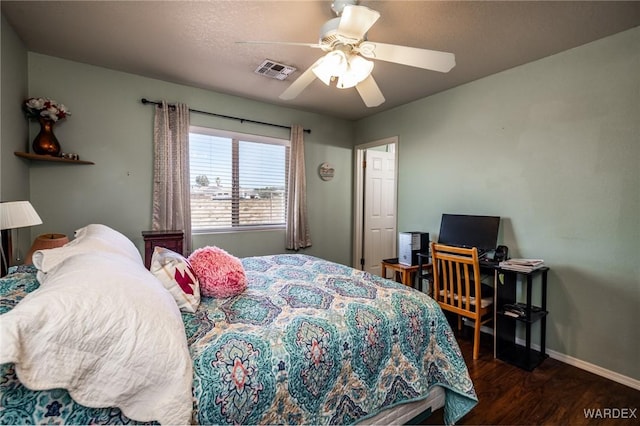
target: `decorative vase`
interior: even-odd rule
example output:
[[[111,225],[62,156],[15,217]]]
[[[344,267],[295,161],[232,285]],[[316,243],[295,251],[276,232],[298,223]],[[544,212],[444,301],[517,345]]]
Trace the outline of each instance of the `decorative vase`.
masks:
[[[42,118],[39,118],[40,127],[40,131],[33,141],[32,148],[35,154],[57,156],[60,154],[61,148],[57,139],[53,132],[54,121]]]
[[[34,241],[25,259],[25,264],[32,264],[32,257],[34,252],[38,250],[49,249],[60,247],[64,245],[69,242],[68,238],[65,234],[53,233],[48,234],[44,234],[37,237]]]

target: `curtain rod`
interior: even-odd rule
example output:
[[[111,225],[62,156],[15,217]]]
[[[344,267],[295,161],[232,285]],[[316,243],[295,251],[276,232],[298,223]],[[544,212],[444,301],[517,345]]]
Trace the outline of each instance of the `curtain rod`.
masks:
[[[282,125],[264,122],[247,119],[214,113],[189,108],[189,111],[192,112],[223,118],[236,120],[242,123],[247,122],[251,123],[271,126],[280,128],[291,129],[291,127],[289,126]],[[162,102],[152,101],[142,97],[141,102],[146,105],[151,104],[161,106]],[[304,129],[304,133],[311,133],[311,129]],[[169,104],[170,107],[175,106],[170,104]]]

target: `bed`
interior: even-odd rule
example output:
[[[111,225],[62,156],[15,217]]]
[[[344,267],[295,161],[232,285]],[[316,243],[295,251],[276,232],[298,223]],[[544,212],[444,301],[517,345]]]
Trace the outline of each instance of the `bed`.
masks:
[[[185,424],[399,424],[442,407],[445,422],[452,425],[476,405],[477,398],[465,364],[450,327],[436,303],[426,295],[408,287],[340,264],[301,254],[285,254],[241,259],[248,285],[240,295],[221,299],[203,297],[194,313],[181,311],[171,304],[165,289],[155,290],[157,280],[141,265],[128,244],[118,237],[127,247],[126,262],[111,242],[90,245],[89,253],[69,249],[47,267],[13,267],[0,282],[0,308],[3,346],[0,351],[0,424],[121,424],[160,423]],[[73,339],[63,347],[82,341],[81,349],[75,348],[72,356],[79,358],[84,370],[69,365],[69,354],[56,360],[50,348],[62,339]],[[122,341],[131,347],[125,358],[142,356],[133,370],[108,365]],[[125,322],[132,316],[139,322],[114,331],[118,336],[87,336],[107,322]],[[158,383],[119,383],[142,370],[158,367]],[[118,379],[98,388],[92,383],[95,370],[109,370],[107,377],[95,377],[99,381]],[[136,297],[151,308],[149,312],[126,306]],[[98,322],[87,327],[88,319],[69,316],[84,309]],[[30,311],[22,307],[40,298],[46,306]],[[117,298],[120,288],[126,293],[111,311],[110,299]],[[95,341],[114,340],[105,348],[94,349]],[[66,368],[71,370],[66,382],[55,376]],[[62,315],[50,319],[59,298]],[[30,358],[30,351],[46,353],[37,362]],[[14,340],[13,350],[5,349],[4,342]],[[117,276],[102,283],[106,271]],[[114,334],[112,325],[99,333]],[[163,360],[167,354],[183,358]],[[147,341],[157,331],[162,337]],[[74,306],[74,297],[83,301]],[[155,378],[153,370],[145,374]]]

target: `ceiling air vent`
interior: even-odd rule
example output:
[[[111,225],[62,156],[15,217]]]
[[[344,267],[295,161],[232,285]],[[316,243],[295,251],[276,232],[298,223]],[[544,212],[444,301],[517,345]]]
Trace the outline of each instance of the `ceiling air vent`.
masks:
[[[284,80],[297,69],[287,65],[277,63],[273,61],[266,59],[255,71],[255,73],[263,75],[272,78],[280,80]]]

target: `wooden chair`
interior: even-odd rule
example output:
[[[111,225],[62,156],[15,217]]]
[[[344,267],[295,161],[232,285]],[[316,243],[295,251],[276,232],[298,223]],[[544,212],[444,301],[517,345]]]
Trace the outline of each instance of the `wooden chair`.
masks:
[[[477,359],[479,354],[480,332],[481,325],[492,319],[492,297],[481,298],[481,286],[479,262],[477,248],[460,248],[431,242],[431,250],[433,270],[433,297],[443,309],[458,315],[458,329],[462,330],[462,316],[474,320],[474,335],[473,360]]]

